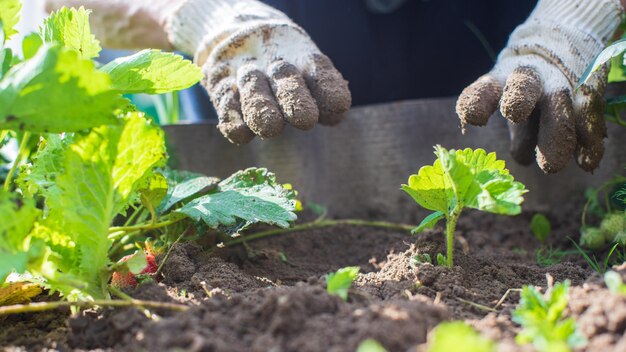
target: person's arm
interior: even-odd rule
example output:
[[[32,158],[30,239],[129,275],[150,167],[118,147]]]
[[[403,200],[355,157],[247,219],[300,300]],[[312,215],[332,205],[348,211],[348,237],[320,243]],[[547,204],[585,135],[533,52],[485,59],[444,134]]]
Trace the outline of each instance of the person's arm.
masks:
[[[205,77],[203,84],[208,91],[219,117],[219,129],[231,142],[238,144],[247,143],[257,135],[265,139],[278,135],[287,123],[302,130],[310,129],[318,122],[324,124],[337,124],[351,105],[351,96],[347,83],[333,65],[330,59],[321,53],[306,32],[281,12],[255,0],[47,0],[48,11],[64,6],[73,7],[83,6],[94,11],[91,16],[95,34],[106,46],[116,48],[139,48],[148,47],[179,50],[194,56],[195,63],[202,67]]]
[[[546,172],[559,172],[574,157],[579,166],[586,171],[591,171],[598,167],[604,152],[603,140],[607,137],[604,116],[604,92],[608,67],[602,68],[581,87],[576,89],[581,77],[595,57],[602,51],[617,29],[623,18],[625,0],[539,0],[538,4],[526,22],[518,27],[511,35],[506,48],[499,54],[497,62],[491,72],[483,76],[463,91],[457,102],[457,112],[463,124],[484,125],[497,108],[509,120],[512,154],[519,163],[528,164],[536,158],[538,164]]]

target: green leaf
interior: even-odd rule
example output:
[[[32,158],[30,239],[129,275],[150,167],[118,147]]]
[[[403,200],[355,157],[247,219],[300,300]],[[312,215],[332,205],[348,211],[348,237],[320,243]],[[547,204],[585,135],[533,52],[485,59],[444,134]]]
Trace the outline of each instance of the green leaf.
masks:
[[[359,344],[356,352],[387,352],[387,350],[377,341],[373,339],[366,339]]]
[[[182,56],[171,53],[162,52],[158,50],[151,49],[141,51],[131,56],[119,58],[103,66],[101,70],[110,74],[115,89],[126,94],[135,94],[139,93],[152,94],[160,94],[185,89],[199,82],[203,76],[201,70],[189,60],[185,60]]]
[[[20,19],[21,10],[22,6],[21,1],[17,0],[0,0],[0,25],[3,31],[2,36],[0,36],[0,46],[13,35],[17,33],[14,27],[17,25]]]
[[[138,198],[138,190],[147,182],[155,167],[162,165],[165,160],[165,147],[162,131],[136,112],[125,117],[121,125],[99,127],[86,134],[76,136],[72,144],[64,150],[62,161],[63,173],[58,175],[54,189],[49,191],[50,196],[46,200],[50,213],[44,224],[56,231],[68,234],[76,245],[77,250],[80,254],[80,264],[69,273],[81,278],[88,286],[84,291],[95,297],[102,297],[104,288],[101,274],[109,263],[108,252],[111,243],[108,237],[108,230],[115,216]]]
[[[432,229],[441,219],[445,218],[445,213],[437,211],[429,215],[425,218],[422,221],[416,228],[411,231],[412,234],[416,234],[421,232],[425,230],[426,229]]]
[[[14,193],[10,193],[0,190],[0,284],[3,283],[7,275],[14,271],[21,273],[25,271],[29,258],[29,254],[28,235],[40,214],[33,199],[23,199],[18,195]]]
[[[147,265],[147,258],[145,252],[142,250],[137,250],[127,261],[123,262],[131,273],[136,275],[141,273],[145,269]]]
[[[50,197],[49,191],[54,189],[55,180],[63,171],[62,160],[64,151],[66,150],[71,141],[71,137],[62,137],[56,134],[50,134],[39,144],[39,150],[33,155],[31,164],[22,168],[18,177],[17,182],[23,192],[27,195],[31,196],[37,194],[47,197]]]
[[[202,221],[211,228],[218,229],[229,234],[234,234],[253,224],[262,223],[283,227],[287,227],[297,218],[294,212],[295,208],[295,194],[292,190],[286,189],[277,183],[275,175],[262,168],[251,168],[244,171],[240,171],[219,183],[218,192],[206,195],[192,200],[177,211],[191,218],[195,221]]]
[[[46,43],[57,43],[62,45],[63,47],[75,50],[80,53],[81,58],[86,59],[90,59],[98,57],[101,50],[100,44],[91,33],[89,22],[89,15],[91,11],[85,10],[82,6],[78,9],[64,7],[59,10],[50,14],[44,21],[41,31],[41,36]]]
[[[158,207],[157,211],[159,214],[163,214],[176,204],[184,200],[207,193],[216,189],[219,183],[219,179],[213,177],[209,177],[195,173],[168,169],[163,171],[168,183],[167,193],[163,200]]]
[[[357,278],[360,268],[358,267],[347,267],[340,269],[334,273],[331,273],[326,276],[327,290],[328,294],[338,296],[345,301],[347,301],[349,288],[352,286],[353,281]]]
[[[80,59],[77,53],[57,46],[43,46],[33,58],[12,68],[0,83],[0,129],[26,130],[37,133],[55,132],[54,133],[79,131],[96,126],[119,123],[114,113],[116,109],[123,108],[127,102],[118,93],[110,89],[110,80],[107,74],[97,71],[92,61]]]
[[[522,290],[520,302],[517,308],[512,314],[512,320],[521,325],[523,329],[516,337],[516,341],[521,344],[533,343],[534,347],[539,351],[566,351],[571,348],[580,347],[586,343],[585,338],[577,331],[574,319],[563,317],[568,304],[569,281],[561,283],[556,283],[552,289],[544,296],[534,286],[525,286]]]
[[[445,322],[438,325],[433,331],[429,343],[428,352],[446,352],[463,350],[465,352],[490,352],[495,351],[495,344],[490,340],[478,334],[472,327],[461,321],[454,322]]]
[[[616,83],[626,81],[626,73],[624,63],[624,58],[622,54],[621,56],[615,57],[611,59],[611,65],[608,76],[608,83]]]
[[[30,33],[23,38],[22,45],[22,50],[25,60],[30,59],[35,56],[38,51],[43,45],[43,41],[40,35],[36,33]]]
[[[13,56],[11,49],[7,48],[3,48],[5,49],[0,49],[0,80],[2,79],[12,66]]]
[[[595,71],[596,71],[603,65],[612,59],[621,56],[626,50],[626,39],[622,39],[617,41],[610,45],[597,55],[596,57],[581,77],[577,85],[577,89],[587,82],[587,81]]]
[[[504,161],[498,160],[495,153],[486,153],[483,149],[448,150],[437,145],[435,152],[438,158],[432,166],[421,167],[417,175],[412,175],[409,179],[408,185],[402,185],[403,189],[419,204],[424,208],[449,214],[455,209],[460,209],[467,207],[499,214],[513,215],[521,213],[522,196],[526,191],[524,185],[515,181],[506,168]]]
[[[626,295],[626,285],[624,285],[623,281],[620,274],[614,271],[607,271],[604,275],[604,280],[606,285],[610,291],[617,294]]]
[[[142,203],[146,208],[154,210],[162,203],[168,192],[168,186],[166,178],[162,174],[158,173],[154,173],[149,180],[146,187],[141,190],[141,199]]]
[[[547,217],[542,214],[538,213],[533,216],[530,224],[531,230],[534,235],[539,241],[543,242],[547,239],[550,234],[551,230],[551,224]]]

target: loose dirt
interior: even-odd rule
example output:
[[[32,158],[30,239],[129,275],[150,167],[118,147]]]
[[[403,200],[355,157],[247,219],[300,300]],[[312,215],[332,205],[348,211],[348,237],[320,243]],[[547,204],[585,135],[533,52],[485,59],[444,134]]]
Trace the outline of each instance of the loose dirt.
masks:
[[[572,283],[568,313],[575,318],[581,331],[589,340],[587,351],[626,351],[626,297],[614,295],[607,290],[600,275],[593,272],[579,256],[569,256],[557,264],[542,267],[536,263],[535,252],[541,246],[528,230],[532,213],[513,217],[500,217],[476,213],[462,215],[457,234],[455,267],[451,269],[415,262],[414,256],[427,253],[432,257],[445,250],[444,235],[439,229],[414,237],[394,231],[361,227],[342,226],[297,232],[250,242],[252,255],[242,247],[227,248],[211,253],[196,244],[189,243],[177,246],[167,261],[160,282],[142,285],[130,294],[141,299],[182,302],[193,307],[185,313],[153,311],[149,314],[133,308],[123,309],[87,310],[71,317],[68,311],[9,316],[0,323],[0,346],[9,351],[58,350],[171,351],[354,351],[360,342],[368,338],[376,339],[390,351],[424,351],[429,331],[443,320],[465,320],[486,336],[498,341],[500,349],[506,351],[528,351],[532,348],[517,346],[513,340],[519,328],[509,319],[520,295],[514,290],[497,306],[507,291],[530,284],[545,288],[548,276],[557,281],[569,279]],[[326,293],[324,275],[339,268],[356,265],[362,269],[347,302]],[[567,217],[548,214],[553,223],[552,243],[544,245],[556,248],[572,249],[567,236],[578,237],[571,211]],[[626,275],[626,268],[615,268]]]

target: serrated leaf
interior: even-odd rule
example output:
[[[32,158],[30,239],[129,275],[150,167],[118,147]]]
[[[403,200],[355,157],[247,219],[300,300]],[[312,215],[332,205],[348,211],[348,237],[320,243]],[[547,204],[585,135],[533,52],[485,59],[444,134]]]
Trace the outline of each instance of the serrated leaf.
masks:
[[[297,218],[294,212],[295,208],[295,193],[291,190],[286,189],[276,182],[276,177],[265,169],[250,168],[239,172],[219,183],[218,192],[206,195],[192,200],[177,211],[197,221],[202,221],[208,226],[215,229],[219,229],[229,234],[233,234],[244,229],[253,224],[262,223],[283,227],[287,227]]]
[[[432,229],[441,219],[445,218],[445,213],[438,211],[429,215],[425,218],[422,221],[416,228],[411,231],[412,234],[416,234],[421,232],[425,230],[426,229]]]
[[[40,194],[45,197],[49,196],[48,191],[54,186],[56,178],[63,172],[62,159],[64,151],[69,145],[71,138],[67,137],[63,138],[59,135],[55,134],[50,134],[40,143],[39,150],[32,156],[32,163],[21,170],[16,182],[25,194],[30,195]]]
[[[212,177],[208,177],[201,174],[183,171],[173,170],[164,170],[168,185],[167,193],[163,200],[157,208],[157,213],[163,214],[179,202],[192,197],[201,195],[216,189],[219,183],[219,179]]]
[[[526,191],[522,183],[516,182],[505,167],[504,161],[498,160],[495,153],[486,153],[483,149],[448,150],[437,145],[435,152],[438,158],[432,166],[421,167],[417,175],[410,176],[408,184],[401,187],[419,204],[426,209],[447,213],[454,209],[468,207],[495,213],[511,215],[518,214],[521,210],[522,196]]]
[[[30,283],[20,282],[12,283],[5,287],[0,287],[0,306],[28,303],[34,297],[42,293],[42,288],[38,285]]]
[[[0,190],[0,283],[3,283],[7,275],[13,271],[24,272],[29,259],[28,235],[41,212],[36,208],[34,199],[23,199],[18,195],[14,193],[9,193]]]
[[[2,35],[0,39],[0,46],[13,35],[17,33],[15,27],[18,23],[20,19],[21,10],[22,6],[21,1],[17,0],[0,0],[0,24],[2,28]]]
[[[140,93],[151,94],[161,94],[185,89],[199,82],[203,76],[201,70],[191,62],[176,54],[162,52],[158,50],[151,49],[141,51],[133,55],[116,59],[103,66],[101,70],[108,73],[112,79],[113,87],[124,94],[136,94]]]
[[[337,295],[345,301],[347,301],[349,288],[352,286],[353,281],[357,278],[360,268],[358,267],[345,267],[333,273],[328,274],[326,277],[327,288],[327,292],[332,295]]]
[[[39,133],[53,132],[57,133],[78,131],[97,126],[118,123],[114,111],[126,105],[126,100],[110,88],[110,80],[107,74],[97,71],[92,61],[80,59],[77,53],[57,46],[43,46],[33,58],[12,68],[0,83],[0,129],[24,130]]]
[[[50,14],[44,21],[44,23],[40,30],[41,36],[46,43],[60,43],[63,47],[78,51],[83,59],[90,59],[98,57],[101,50],[99,42],[91,32],[89,22],[89,15],[91,11],[85,10],[82,6],[78,9],[64,7],[59,10]]]
[[[109,263],[108,252],[111,243],[108,237],[108,230],[114,217],[136,200],[139,187],[144,184],[156,166],[161,165],[165,159],[165,149],[162,131],[145,119],[138,112],[126,116],[121,125],[99,127],[84,135],[77,135],[71,145],[63,152],[63,173],[58,176],[56,182],[57,191],[51,191],[46,201],[51,213],[45,224],[60,232],[66,232],[71,238],[80,254],[80,264],[70,273],[79,277],[90,286],[84,291],[95,297],[102,297],[103,289],[100,274]]]

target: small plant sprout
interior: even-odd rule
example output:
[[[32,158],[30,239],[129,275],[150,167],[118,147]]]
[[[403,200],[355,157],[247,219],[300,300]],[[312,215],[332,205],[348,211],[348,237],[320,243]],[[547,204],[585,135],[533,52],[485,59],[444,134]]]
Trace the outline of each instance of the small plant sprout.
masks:
[[[327,275],[326,278],[327,288],[327,292],[331,295],[335,295],[340,297],[346,302],[348,298],[348,292],[353,282],[357,278],[360,268],[358,267],[345,267]]]
[[[402,189],[406,192],[421,206],[434,212],[423,220],[418,227],[413,230],[414,234],[429,228],[433,228],[439,220],[446,218],[446,229],[447,249],[446,266],[453,266],[453,254],[454,234],[457,221],[463,209],[470,208],[493,213],[507,215],[516,215],[520,213],[524,195],[527,191],[522,183],[516,182],[505,167],[505,162],[497,159],[495,153],[487,153],[482,149],[448,150],[439,145],[435,147],[436,160],[432,166],[423,166],[418,173],[410,176],[408,184],[402,185]]]
[[[542,214],[538,213],[533,216],[530,224],[531,230],[534,236],[542,243],[546,241],[549,236],[551,232],[551,224],[548,218]]]
[[[605,273],[604,278],[605,283],[611,292],[622,295],[626,296],[626,286],[623,282],[622,278],[620,274],[614,271],[609,271]]]
[[[455,351],[476,352],[490,352],[495,351],[495,344],[490,340],[478,334],[472,327],[461,321],[445,322],[438,325],[433,331],[429,339],[429,343],[428,352],[446,352]]]
[[[387,348],[386,350],[379,342],[374,339],[369,338],[361,342],[358,346],[356,352],[387,352]]]
[[[562,283],[557,283],[544,296],[534,286],[526,286],[522,289],[520,302],[517,308],[512,314],[512,320],[521,325],[523,329],[516,337],[517,343],[521,345],[532,343],[539,352],[552,351],[569,351],[573,348],[582,346],[586,344],[586,339],[578,332],[573,318],[564,318],[563,314],[568,304],[569,280]]]

